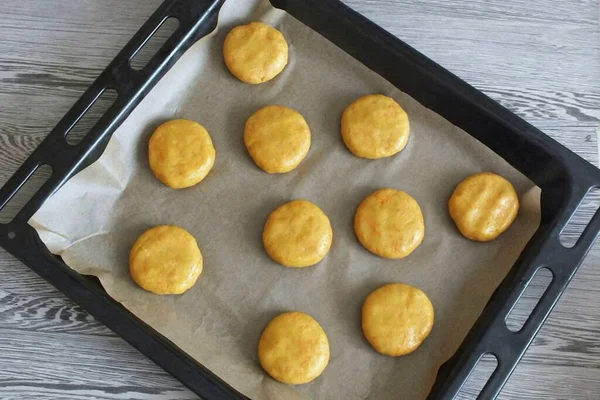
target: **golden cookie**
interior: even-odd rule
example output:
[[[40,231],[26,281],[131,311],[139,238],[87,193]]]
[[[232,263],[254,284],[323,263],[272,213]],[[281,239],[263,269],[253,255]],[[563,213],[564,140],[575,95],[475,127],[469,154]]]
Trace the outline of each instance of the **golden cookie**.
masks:
[[[177,119],[165,123],[159,126],[153,134],[149,142],[149,164],[155,176],[164,184],[175,189],[190,187],[202,181],[210,171],[215,161],[215,151],[209,134],[203,126],[193,121]]]
[[[501,176],[491,173],[480,173],[469,177],[457,185],[449,201],[449,212],[457,227],[464,236],[472,240],[485,242],[495,239],[509,227],[516,218],[519,207],[519,200],[514,188],[510,182]]]
[[[271,80],[284,69],[288,61],[288,45],[282,33],[276,29],[261,22],[253,22],[246,25],[240,25],[231,30],[227,36],[224,43],[223,52],[225,63],[232,74],[242,81],[251,84],[258,84]]]
[[[195,238],[188,232],[180,227],[163,225],[152,228],[143,233],[137,240],[130,251],[130,274],[134,281],[145,290],[158,294],[181,294],[193,286],[203,269],[203,259]]]
[[[273,105],[262,108],[253,114],[246,122],[244,133],[244,141],[250,155],[256,164],[264,171],[270,173],[283,173],[291,171],[298,166],[308,153],[311,143],[311,133],[308,125],[300,113],[293,109],[286,107]]]
[[[299,312],[287,312],[279,315],[270,322],[265,329],[259,341],[258,350],[259,359],[262,367],[273,378],[283,383],[290,384],[301,384],[310,382],[321,374],[328,364],[330,355],[328,339],[324,331],[317,321],[307,314]]]
[[[405,257],[414,251],[421,243],[424,237],[425,228],[423,215],[417,201],[405,192],[387,188],[376,191],[363,200],[355,214],[354,227],[357,238],[366,249],[379,256],[392,259],[399,259]]]
[[[395,283],[380,287],[368,296],[362,308],[362,329],[366,338],[376,351],[382,354],[392,356],[400,356],[411,353],[418,348],[431,332],[434,321],[434,311],[432,303],[424,292],[417,288],[405,284]]]
[[[403,150],[409,140],[409,122],[407,114],[394,99],[381,95],[368,95],[358,99],[348,106],[342,115],[341,126],[342,137],[349,150],[358,157],[370,159],[377,159],[391,156]]]
[[[279,207],[271,213],[265,225],[263,233],[263,241],[266,252],[275,261],[287,267],[305,267],[314,265],[323,259],[329,250],[332,243],[333,232],[329,219],[319,207],[307,200],[295,200]]]

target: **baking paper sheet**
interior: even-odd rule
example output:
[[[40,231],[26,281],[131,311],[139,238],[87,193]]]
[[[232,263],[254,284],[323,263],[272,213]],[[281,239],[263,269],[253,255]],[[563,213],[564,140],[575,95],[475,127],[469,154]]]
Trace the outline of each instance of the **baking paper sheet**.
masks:
[[[473,138],[400,91],[297,20],[265,2],[228,0],[221,12],[219,29],[193,46],[167,74],[114,134],[101,158],[72,179],[50,199],[30,221],[53,253],[61,255],[67,264],[79,272],[97,276],[110,295],[241,392],[255,399],[420,399],[428,393],[439,366],[452,355],[538,225],[539,205],[532,183]],[[397,359],[377,354],[363,338],[360,325],[360,306],[371,291],[388,282],[404,282],[421,288],[430,296],[435,308],[435,325],[431,335],[415,353]],[[317,319],[329,337],[332,358],[324,374],[310,384],[294,387],[278,383],[261,371],[256,350],[261,331],[276,314],[290,310],[304,311]],[[128,254],[133,243],[142,232],[157,224],[176,224],[195,235],[204,256],[204,271],[194,288],[179,296],[155,296],[137,287],[128,275]],[[356,240],[352,226],[355,210],[363,198],[378,188],[391,187],[408,192],[421,204],[427,229],[423,244],[404,260],[385,260],[368,253]],[[495,242],[473,243],[458,234],[447,212],[447,201],[456,184],[468,175],[489,170],[507,177],[515,186],[524,204],[514,225]],[[293,199],[308,199],[319,205],[330,218],[335,234],[331,251],[322,263],[307,269],[287,269],[271,261],[262,248],[261,233],[268,214],[279,205]],[[186,190],[170,190],[153,177],[147,163],[147,146],[150,135],[159,124],[175,117],[196,120],[209,130],[217,151],[215,166],[203,183]],[[406,149],[394,157],[375,161],[356,158],[345,148],[339,132],[341,112],[358,96],[379,92],[393,97],[409,113],[412,134]],[[312,147],[307,157],[295,171],[281,175],[269,175],[256,168],[243,145],[244,121],[257,109],[268,104],[280,104],[300,110],[312,129]],[[241,83],[226,70],[221,53],[223,38],[234,25],[260,19],[280,29],[290,45],[290,62],[282,74],[271,82],[255,86]]]

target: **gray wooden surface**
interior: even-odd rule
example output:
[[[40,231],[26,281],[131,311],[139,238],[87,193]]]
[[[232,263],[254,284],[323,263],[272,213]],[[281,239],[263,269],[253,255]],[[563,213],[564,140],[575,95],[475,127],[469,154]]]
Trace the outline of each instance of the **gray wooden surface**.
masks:
[[[523,117],[589,161],[598,164],[598,132],[600,128],[600,37],[598,0],[557,1],[553,0],[463,0],[459,1],[347,0],[347,3]],[[0,184],[4,183],[162,0],[0,0]],[[0,249],[0,398],[5,399],[182,399],[195,398],[188,390],[5,252]],[[596,245],[499,397],[505,399],[600,399],[600,248]],[[491,364],[485,363],[483,371],[468,383],[461,398],[473,398]],[[523,315],[537,293],[518,307],[517,314]]]

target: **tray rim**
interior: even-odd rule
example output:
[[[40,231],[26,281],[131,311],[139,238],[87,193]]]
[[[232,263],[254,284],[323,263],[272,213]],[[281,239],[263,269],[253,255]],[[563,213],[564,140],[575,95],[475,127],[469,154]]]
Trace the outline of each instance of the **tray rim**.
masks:
[[[48,164],[53,168],[52,176],[9,224],[0,224],[0,245],[33,270],[91,313],[95,317],[195,392],[207,399],[230,399],[246,398],[114,300],[95,282],[77,273],[48,251],[33,228],[26,223],[46,200],[70,178],[99,157],[113,132],[158,81],[193,43],[216,28],[218,12],[225,0],[165,0],[162,4],[0,191],[0,210],[6,205],[27,180],[41,165]],[[542,187],[542,223],[507,276],[497,289],[455,355],[440,368],[436,382],[428,398],[433,399],[453,398],[459,391],[479,359],[484,353],[493,352],[498,360],[498,366],[477,398],[495,398],[552,309],[600,232],[600,209],[594,216],[574,247],[567,250],[559,243],[558,236],[587,193],[600,185],[600,171],[496,102],[337,0],[270,0],[274,6],[282,8],[336,44],[345,39],[334,27],[323,26],[323,21],[335,17],[347,25],[344,34],[356,37],[392,56],[403,57],[447,90],[466,102],[477,102],[476,109],[492,121],[506,125],[509,130],[524,139],[524,145],[541,151],[541,161],[554,161],[557,169],[534,180],[529,166],[524,164],[519,170]],[[515,333],[501,328],[499,322],[506,313],[506,305],[514,305],[537,270],[551,261],[554,265],[552,282],[521,330]],[[83,141],[75,147],[66,144],[65,136],[105,89],[115,89],[119,94],[117,101],[97,123]],[[128,62],[168,17],[178,17],[180,26],[149,63],[139,72],[132,71]],[[365,54],[355,50],[352,56],[358,59]],[[48,156],[61,153],[62,158]]]

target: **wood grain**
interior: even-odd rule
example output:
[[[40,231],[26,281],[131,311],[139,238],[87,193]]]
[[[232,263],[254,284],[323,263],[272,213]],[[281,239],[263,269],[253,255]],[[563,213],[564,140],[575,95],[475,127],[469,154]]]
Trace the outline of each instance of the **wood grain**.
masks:
[[[465,1],[347,0],[346,3],[460,76],[589,161],[598,165],[598,130],[600,126],[600,37],[598,0],[559,2],[548,0],[477,0]],[[0,185],[6,181],[162,0],[22,0],[18,2],[0,1]],[[4,251],[0,251],[0,399],[189,399],[194,395]],[[598,399],[600,385],[600,247],[595,246],[501,394],[500,399]],[[460,398],[472,399],[493,365],[487,361],[466,385]],[[533,302],[544,288],[535,286],[514,312],[525,318],[524,306]],[[595,207],[589,206],[566,234],[573,239]],[[21,203],[12,204],[16,211]]]

